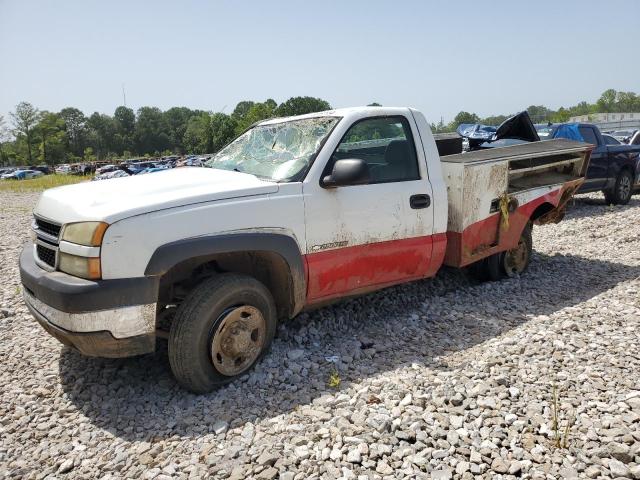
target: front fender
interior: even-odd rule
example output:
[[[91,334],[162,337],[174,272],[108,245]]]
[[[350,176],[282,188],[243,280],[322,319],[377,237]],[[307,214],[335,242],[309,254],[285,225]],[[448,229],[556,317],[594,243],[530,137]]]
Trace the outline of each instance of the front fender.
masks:
[[[158,247],[152,255],[145,270],[145,276],[161,276],[180,263],[191,259],[219,254],[239,252],[268,252],[275,253],[282,257],[289,267],[293,291],[294,311],[299,311],[304,305],[306,298],[306,281],[304,261],[297,242],[293,237],[283,234],[268,232],[240,232],[217,235],[195,237],[176,241]]]

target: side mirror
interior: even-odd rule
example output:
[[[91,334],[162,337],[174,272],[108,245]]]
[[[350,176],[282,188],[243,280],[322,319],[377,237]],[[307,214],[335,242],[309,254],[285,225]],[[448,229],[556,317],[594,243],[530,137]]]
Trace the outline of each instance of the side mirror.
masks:
[[[363,159],[340,159],[335,161],[331,174],[326,176],[322,180],[322,187],[331,188],[343,186],[368,184],[370,181],[370,174],[368,165]]]

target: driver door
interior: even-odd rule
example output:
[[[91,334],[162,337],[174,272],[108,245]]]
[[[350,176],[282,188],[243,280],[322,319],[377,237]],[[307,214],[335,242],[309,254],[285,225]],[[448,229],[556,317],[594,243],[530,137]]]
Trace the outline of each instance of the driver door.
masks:
[[[330,174],[334,161],[346,158],[359,158],[367,163],[371,179],[368,184],[343,186],[328,188],[318,184],[305,184],[304,188],[308,282],[307,298],[309,303],[316,303],[333,298],[362,293],[396,283],[423,277],[428,270],[432,250],[433,210],[430,204],[432,192],[424,167],[421,172],[419,161],[424,165],[424,151],[416,151],[413,119],[402,116],[371,117],[355,122],[344,135],[325,168],[325,174]]]

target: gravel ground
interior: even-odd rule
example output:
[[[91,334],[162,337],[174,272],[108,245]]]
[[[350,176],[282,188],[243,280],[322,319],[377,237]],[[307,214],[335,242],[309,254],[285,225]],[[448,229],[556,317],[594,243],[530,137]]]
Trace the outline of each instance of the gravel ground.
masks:
[[[600,195],[580,196],[562,224],[535,228],[533,265],[523,277],[497,283],[477,284],[458,271],[446,270],[433,279],[391,289],[301,316],[281,326],[271,352],[251,375],[213,394],[197,396],[179,390],[168,369],[166,347],[154,355],[122,360],[87,359],[60,345],[37,325],[21,302],[17,261],[21,244],[29,239],[30,210],[38,195],[2,193],[0,212],[0,478],[230,478],[234,479],[381,478],[640,478],[640,196],[624,207],[605,207]],[[554,428],[554,409],[560,426]]]

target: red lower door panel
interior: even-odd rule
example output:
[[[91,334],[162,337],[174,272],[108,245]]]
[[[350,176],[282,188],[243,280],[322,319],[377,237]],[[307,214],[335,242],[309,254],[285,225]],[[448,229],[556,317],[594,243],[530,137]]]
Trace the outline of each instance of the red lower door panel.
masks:
[[[435,237],[439,257],[438,266],[441,262],[446,243],[446,234],[373,243],[336,249],[306,255],[308,276],[307,303],[314,303],[338,297],[362,293],[396,283],[429,276],[434,259],[432,254]]]

